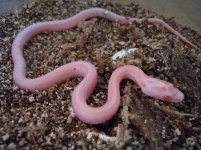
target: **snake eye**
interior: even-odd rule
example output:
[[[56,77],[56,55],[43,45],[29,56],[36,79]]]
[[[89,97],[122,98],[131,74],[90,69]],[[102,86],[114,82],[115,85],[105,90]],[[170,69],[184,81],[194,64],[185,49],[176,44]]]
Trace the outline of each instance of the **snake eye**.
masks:
[[[171,102],[173,99],[171,96],[165,96],[164,95],[163,100]]]

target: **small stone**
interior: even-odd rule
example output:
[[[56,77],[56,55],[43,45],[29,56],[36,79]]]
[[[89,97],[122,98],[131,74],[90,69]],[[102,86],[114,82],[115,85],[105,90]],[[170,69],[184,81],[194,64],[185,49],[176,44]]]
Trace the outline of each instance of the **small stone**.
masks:
[[[51,140],[51,138],[50,137],[46,137],[46,144],[48,145],[52,145]]]
[[[23,122],[23,118],[20,118],[18,121],[18,123],[22,123]]]
[[[21,146],[23,146],[26,142],[24,139],[20,141],[19,144]]]
[[[67,120],[67,124],[70,124],[72,121],[72,117],[69,116]]]
[[[185,125],[186,128],[191,128],[192,127],[192,123],[191,122],[187,122]]]
[[[3,122],[7,121],[9,119],[5,116],[3,116],[2,119]]]
[[[41,117],[43,118],[47,118],[48,116],[49,115],[45,112],[43,113],[42,113]]]
[[[7,146],[9,147],[7,148],[11,150],[16,148],[16,145],[13,143],[11,143]]]
[[[52,139],[56,139],[56,135],[52,132],[51,131],[50,136]]]
[[[4,18],[2,19],[1,19],[4,24],[6,20],[5,18]]]
[[[11,39],[9,37],[5,37],[3,40],[5,42],[7,42]]]
[[[16,84],[15,86],[14,84],[13,89],[15,91],[19,90],[19,88]]]
[[[137,58],[135,60],[134,58],[134,62],[138,65],[141,65],[142,63],[141,59]]]
[[[176,130],[174,131],[177,136],[180,136],[181,134],[180,130],[177,128],[178,129],[174,129]]]
[[[119,45],[125,45],[125,42],[121,41],[117,43],[121,44]]]
[[[92,138],[93,134],[90,132],[89,132],[86,138],[89,142]]]
[[[68,150],[68,148],[64,146],[62,146],[62,150]]]
[[[109,67],[106,67],[105,70],[108,71],[110,70]]]
[[[195,143],[195,138],[194,137],[190,137],[186,139],[186,141],[187,145],[192,146],[193,146],[197,143]]]
[[[126,150],[132,150],[132,147],[127,147]]]
[[[134,145],[138,145],[139,143],[137,140],[133,142]]]
[[[3,136],[2,137],[3,140],[5,141],[9,139],[9,134],[8,133]]]
[[[66,87],[67,90],[72,90],[74,88],[70,87]]]
[[[69,44],[65,44],[61,45],[61,47],[63,50],[67,50],[69,46],[67,45]]]
[[[32,95],[30,98],[29,96],[29,101],[32,102],[34,101],[34,97]]]
[[[178,137],[176,137],[171,140],[174,142],[178,141]]]
[[[169,140],[164,143],[165,148],[170,149],[171,149],[172,144],[172,140]]]

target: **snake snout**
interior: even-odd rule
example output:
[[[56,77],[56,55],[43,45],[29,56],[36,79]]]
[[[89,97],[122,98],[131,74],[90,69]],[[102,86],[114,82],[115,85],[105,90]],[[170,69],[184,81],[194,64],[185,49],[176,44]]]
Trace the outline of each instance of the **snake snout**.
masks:
[[[178,90],[177,94],[175,95],[174,102],[179,102],[183,101],[184,97],[184,94],[182,92]]]

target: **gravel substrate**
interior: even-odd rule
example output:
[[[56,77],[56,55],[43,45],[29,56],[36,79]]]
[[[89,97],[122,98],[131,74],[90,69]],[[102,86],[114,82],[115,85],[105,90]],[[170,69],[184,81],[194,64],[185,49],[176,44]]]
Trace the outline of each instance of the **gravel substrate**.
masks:
[[[11,45],[18,32],[28,26],[36,22],[62,19],[73,15],[84,9],[94,7],[99,7],[114,11],[119,14],[127,16],[133,16],[141,18],[156,17],[163,19],[194,43],[201,48],[201,36],[191,29],[177,25],[172,18],[167,19],[152,12],[145,10],[134,4],[124,6],[98,1],[48,0],[44,0],[38,3],[25,7],[20,13],[0,17],[0,119],[0,149],[114,149],[144,149],[201,149],[201,64],[201,52],[180,41],[176,36],[168,32],[162,26],[155,26],[145,23],[138,25],[122,25],[98,18],[91,19],[80,23],[78,27],[66,31],[49,33],[43,33],[36,36],[27,44],[24,50],[24,54],[27,64],[27,77],[33,78],[46,73],[64,64],[77,60],[87,60],[96,66],[99,75],[98,84],[93,94],[87,102],[92,106],[101,106],[107,98],[107,91],[108,81],[113,71],[119,66],[130,64],[140,67],[143,71],[149,75],[172,82],[185,94],[185,99],[182,103],[174,104],[159,101],[144,95],[135,84],[128,80],[122,82],[121,87],[122,102],[118,113],[108,122],[104,124],[94,126],[83,123],[76,117],[72,110],[71,101],[71,94],[75,86],[80,82],[81,78],[77,79],[73,79],[61,85],[56,85],[48,90],[32,92],[18,88],[12,81],[12,73],[13,65],[11,55]],[[127,57],[118,60],[115,64],[110,58],[117,52],[121,50],[127,50],[130,48],[139,48]]]

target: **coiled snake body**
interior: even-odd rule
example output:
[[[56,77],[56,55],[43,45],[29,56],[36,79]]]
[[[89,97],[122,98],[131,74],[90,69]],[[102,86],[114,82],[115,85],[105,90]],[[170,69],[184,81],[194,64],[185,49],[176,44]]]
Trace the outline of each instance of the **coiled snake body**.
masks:
[[[67,19],[62,20],[45,22],[37,23],[31,25],[20,32],[15,39],[12,46],[12,56],[14,64],[13,78],[15,83],[21,88],[28,89],[33,91],[37,89],[41,90],[49,88],[55,84],[60,83],[73,77],[78,77],[82,76],[83,80],[75,88],[72,95],[72,103],[73,109],[77,117],[84,122],[91,124],[99,124],[111,119],[118,109],[120,102],[120,93],[119,88],[120,82],[124,79],[130,79],[134,81],[142,90],[146,95],[154,97],[163,100],[171,102],[179,102],[183,100],[184,96],[181,92],[170,83],[165,81],[153,78],[148,76],[139,68],[134,66],[128,65],[123,66],[118,68],[113,72],[111,77],[109,81],[108,92],[108,97],[106,102],[103,106],[99,107],[91,107],[86,103],[86,99],[90,96],[94,89],[96,85],[97,81],[97,73],[95,67],[91,63],[82,61],[78,61],[69,63],[62,66],[46,74],[36,78],[32,79],[26,78],[26,64],[23,55],[23,48],[26,43],[34,36],[42,32],[49,31],[59,31],[69,29],[76,26],[79,22],[85,20],[89,19],[93,17],[101,17],[109,20],[113,22],[117,22],[123,24],[137,23],[141,23],[145,20],[136,18],[132,18],[121,16],[107,10],[100,8],[91,8],[82,11],[74,16]],[[195,48],[199,49],[198,47],[189,41],[179,33],[170,26],[163,21],[155,18],[151,18],[146,20],[147,22],[155,25],[160,24],[168,30],[179,37],[183,41]]]

